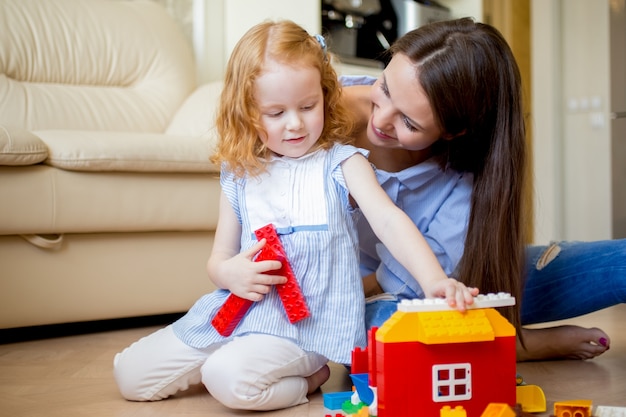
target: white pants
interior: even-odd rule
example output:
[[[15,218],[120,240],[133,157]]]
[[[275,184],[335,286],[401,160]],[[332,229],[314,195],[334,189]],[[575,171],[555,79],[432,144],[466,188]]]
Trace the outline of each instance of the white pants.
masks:
[[[305,377],[314,373],[326,364],[327,359],[321,355],[304,351],[291,341],[270,335],[254,334],[238,337],[226,343],[216,344],[204,349],[195,349],[184,344],[174,333],[171,325],[135,342],[114,357],[114,375],[121,393],[127,400],[142,401],[151,401],[164,399],[195,384],[202,382],[214,398],[230,408],[249,410],[275,410],[306,403],[308,386]]]

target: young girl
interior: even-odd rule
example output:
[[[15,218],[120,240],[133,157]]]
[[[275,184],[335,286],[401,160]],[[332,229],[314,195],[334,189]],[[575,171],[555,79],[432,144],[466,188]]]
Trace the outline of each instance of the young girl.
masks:
[[[222,165],[220,213],[213,249],[208,264],[209,277],[220,289],[201,298],[184,317],[172,325],[137,342],[115,357],[115,376],[124,397],[134,400],[155,400],[164,398],[201,381],[216,399],[232,409],[273,410],[300,404],[329,377],[328,360],[348,365],[353,347],[366,345],[362,283],[359,270],[354,200],[380,239],[417,280],[428,297],[444,297],[462,312],[478,292],[446,276],[420,233],[407,216],[393,204],[382,189],[363,151],[349,145],[352,123],[340,99],[341,89],[321,37],[313,37],[293,22],[261,23],[248,31],[233,50],[228,66],[216,124],[220,139],[213,161]],[[273,286],[284,283],[287,278],[270,274],[283,265],[274,259],[255,262],[255,255],[267,245],[265,239],[257,240],[253,232],[271,223],[275,227],[311,314],[292,325]],[[210,323],[231,293],[255,302],[229,337],[223,337]]]

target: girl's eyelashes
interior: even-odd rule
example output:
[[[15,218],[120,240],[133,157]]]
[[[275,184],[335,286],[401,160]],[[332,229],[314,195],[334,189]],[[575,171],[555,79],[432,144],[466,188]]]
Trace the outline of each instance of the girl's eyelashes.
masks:
[[[272,117],[275,118],[279,117],[284,114],[284,110],[277,110],[275,111],[263,111],[262,114],[268,117]],[[314,104],[307,105],[300,107],[300,111],[310,111],[316,108],[317,107],[317,103],[312,103]]]

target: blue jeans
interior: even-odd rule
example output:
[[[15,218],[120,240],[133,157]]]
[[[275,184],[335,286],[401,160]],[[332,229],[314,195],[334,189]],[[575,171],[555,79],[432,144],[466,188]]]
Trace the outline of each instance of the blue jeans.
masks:
[[[534,324],[571,318],[606,308],[613,305],[626,302],[626,239],[585,242],[559,242],[546,246],[529,246],[527,250],[526,271],[526,280],[521,303],[521,316],[522,324]],[[396,302],[387,300],[368,303],[366,307],[366,328],[382,325],[396,310]]]

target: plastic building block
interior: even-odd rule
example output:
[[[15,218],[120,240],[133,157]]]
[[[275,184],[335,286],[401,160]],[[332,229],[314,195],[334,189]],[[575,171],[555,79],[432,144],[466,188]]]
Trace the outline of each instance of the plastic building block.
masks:
[[[362,409],[368,410],[368,408],[364,403],[360,402],[357,404],[353,404],[351,400],[349,400],[344,402],[342,406],[342,410],[347,414],[350,415],[357,414]]]
[[[500,403],[512,406],[516,405],[516,347],[515,328],[494,307],[469,309],[465,314],[455,310],[433,311],[397,311],[375,332],[375,342],[368,346],[369,355],[376,355],[375,383],[370,380],[370,387],[376,385],[377,417],[397,417],[432,416],[440,413],[443,405],[462,405],[470,417],[479,416],[490,403]],[[417,415],[406,407],[407,399],[416,404],[420,404],[420,411]],[[419,357],[419,362],[405,359]]]
[[[596,406],[595,417],[626,417],[626,407],[620,407],[600,406]]]
[[[574,400],[570,401],[556,402],[554,404],[554,415],[557,417],[591,417],[592,400]]]
[[[283,247],[273,225],[269,224],[255,231],[258,240],[266,238],[266,245],[256,257],[254,261],[273,260],[279,260],[282,264],[280,269],[268,272],[268,274],[281,275],[287,277],[287,282],[275,286],[281,299],[289,320],[291,324],[310,316],[310,312],[295,276],[288,261]],[[216,314],[212,321],[214,328],[223,336],[228,337],[236,327],[252,305],[252,301],[244,299],[234,294],[230,294],[224,304]]]
[[[357,417],[369,417],[370,415],[369,409],[367,407],[363,407],[354,415]]]
[[[490,403],[480,417],[515,417],[516,415],[515,411],[513,411],[509,405],[500,403]]]
[[[231,293],[215,316],[212,321],[213,326],[222,336],[227,337],[231,335],[233,331],[250,308],[253,302]],[[264,247],[262,251],[258,255],[254,261],[269,260],[282,260],[280,256],[274,252],[272,248]]]
[[[361,374],[351,374],[350,376],[359,398],[363,403],[367,405],[371,405],[374,399],[374,393],[370,387],[368,383],[368,373],[363,373]]]
[[[378,330],[377,335],[378,341],[383,337],[386,342],[396,342],[417,341],[427,344],[454,343],[476,341],[485,341],[494,340],[495,336],[493,326],[484,310],[471,310],[463,314],[456,311],[440,311],[424,312],[417,314],[398,311]]]
[[[350,401],[353,394],[353,391],[345,391],[347,392],[327,393],[323,393],[323,403],[325,408],[329,410],[341,410],[344,402]]]
[[[258,240],[265,238],[267,242],[266,245],[270,247],[275,253],[279,255],[282,265],[280,269],[268,272],[275,275],[284,275],[287,279],[287,283],[275,285],[289,319],[292,324],[311,315],[297,280],[288,261],[287,256],[276,232],[274,226],[270,224],[255,231],[255,234]]]
[[[352,352],[352,356],[350,372],[355,374],[368,373],[368,348],[361,349],[360,347],[355,347]]]
[[[445,406],[441,408],[440,413],[440,417],[467,417],[467,415],[466,410],[462,407],[464,406],[455,406],[453,409],[449,406]]]
[[[524,412],[533,413],[540,413],[546,411],[546,399],[543,391],[538,385],[516,385],[516,402],[521,405]]]
[[[246,313],[252,304],[252,301],[239,297],[234,294],[230,294],[228,298],[212,320],[212,325],[222,336],[226,337],[230,336],[235,328]]]
[[[516,328],[494,308],[514,305],[516,300],[507,293],[479,295],[465,314],[449,307],[444,300],[418,300],[399,303],[398,310],[379,328],[372,328],[368,333],[368,344],[365,349],[355,348],[352,355],[353,364],[352,373],[366,373],[363,355],[367,355],[368,388],[373,392],[373,402],[368,408],[371,416],[384,417],[407,417],[440,415],[440,417],[476,417],[482,413],[482,417],[509,417],[527,415],[517,403],[516,384],[524,382],[516,376]],[[359,404],[366,405],[361,387],[365,388],[365,381],[357,382],[353,380],[359,398],[343,404],[342,410],[352,416]],[[533,394],[543,393],[537,386],[526,386],[521,390],[538,390]],[[418,411],[406,403],[419,404]],[[406,360],[417,357],[421,360]],[[540,397],[545,403],[545,395]]]
[[[402,300],[398,305],[398,311],[412,312],[443,311],[456,310],[456,308],[450,307],[444,298],[429,298],[425,299]],[[515,305],[515,298],[508,293],[492,293],[488,294],[480,294],[474,298],[474,303],[468,306],[468,310],[475,309],[491,308],[509,306]]]

